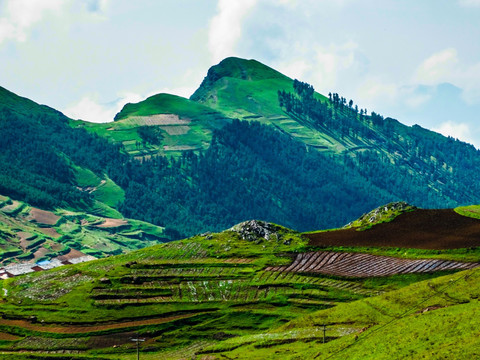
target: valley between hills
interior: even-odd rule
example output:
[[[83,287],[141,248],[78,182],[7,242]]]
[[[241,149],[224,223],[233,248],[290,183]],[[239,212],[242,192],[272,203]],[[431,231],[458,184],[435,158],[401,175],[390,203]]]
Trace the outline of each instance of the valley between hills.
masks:
[[[127,104],[109,124],[95,124],[68,118],[62,113],[0,88],[0,154],[0,359],[129,359],[139,355],[144,359],[457,359],[480,357],[479,323],[480,269],[480,152],[466,143],[359,108],[339,94],[318,95],[309,84],[290,78],[254,60],[227,58],[209,70],[203,82],[189,99],[162,93],[135,104]]]

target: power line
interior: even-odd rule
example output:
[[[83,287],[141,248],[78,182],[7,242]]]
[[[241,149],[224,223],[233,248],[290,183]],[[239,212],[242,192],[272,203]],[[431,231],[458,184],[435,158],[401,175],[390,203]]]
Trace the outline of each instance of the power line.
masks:
[[[393,318],[393,319],[374,329],[363,336],[358,338],[355,342],[349,344],[342,348],[325,358],[325,360],[330,359],[335,356],[348,349],[354,345],[359,343],[378,331],[385,328],[395,322],[405,317],[409,313],[413,310],[417,310],[418,306],[435,297],[446,291],[448,287],[452,286],[459,281],[467,278],[474,269],[470,269],[462,276],[455,280],[452,279],[443,286],[440,290],[436,291],[431,295],[409,308],[399,316]],[[323,352],[319,352],[314,358],[315,359],[319,357]]]

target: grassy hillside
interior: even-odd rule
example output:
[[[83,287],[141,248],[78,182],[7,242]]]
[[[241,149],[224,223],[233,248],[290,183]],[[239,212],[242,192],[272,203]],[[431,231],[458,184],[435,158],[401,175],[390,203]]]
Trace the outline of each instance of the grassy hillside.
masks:
[[[328,134],[319,132],[301,123],[284,112],[278,104],[278,91],[293,91],[293,80],[273,69],[255,60],[246,60],[238,58],[227,58],[217,65],[210,68],[203,82],[190,99],[210,107],[232,118],[254,121],[259,121],[271,125],[311,146],[318,147],[331,147],[335,141]],[[327,100],[323,95],[316,94],[316,99]]]
[[[12,200],[4,196],[0,196],[0,265],[6,265],[16,263],[36,263],[72,253],[76,258],[83,254],[97,257],[103,257],[123,253],[153,245],[169,240],[163,228],[136,220],[119,218],[105,218],[81,212],[75,212],[63,209],[48,211],[33,207],[23,202]]]
[[[270,332],[257,336],[242,337],[224,341],[203,351],[212,354],[212,359],[220,358],[243,359],[251,358],[276,359],[405,359],[473,358],[479,357],[479,340],[476,334],[478,325],[477,316],[480,309],[478,305],[480,271],[477,269],[421,282],[383,295],[346,304],[340,304],[333,308],[299,318]],[[323,344],[323,324],[327,327],[325,342]]]
[[[202,105],[181,97],[168,94],[158,94],[136,104],[127,104],[115,117],[115,122],[104,124],[94,124],[78,121],[71,123],[75,127],[83,127],[88,131],[104,137],[117,144],[121,144],[130,155],[140,158],[146,158],[159,155],[179,157],[184,151],[201,151],[207,148],[211,140],[213,130],[221,127],[230,120],[218,112]]]
[[[57,115],[60,113],[58,111],[45,105],[40,105],[29,99],[24,97],[19,96],[8,90],[0,86],[0,109],[7,109],[18,114],[26,115],[31,116],[41,114]]]
[[[480,166],[480,154],[474,147],[416,126],[409,127],[375,113],[369,114],[338,94],[329,94],[328,98],[319,94],[308,84],[289,78],[254,60],[228,58],[209,69],[205,79],[190,100],[167,94],[158,94],[136,104],[127,104],[111,124],[93,124],[72,120],[53,110],[17,96],[5,90],[0,92],[0,134],[5,141],[0,144],[0,193],[45,209],[61,208],[91,213],[103,217],[127,217],[149,222],[165,228],[176,239],[211,230],[218,231],[251,217],[283,224],[300,231],[342,226],[378,205],[394,201],[403,201],[425,208],[447,208],[479,203],[480,183],[475,180]]]
[[[47,351],[67,351],[72,358],[93,357],[113,359],[126,359],[135,353],[135,345],[130,338],[139,337],[146,340],[141,345],[142,358],[163,358],[168,359],[197,358],[282,358],[286,356],[310,358],[326,348],[329,356],[347,345],[360,353],[365,350],[362,346],[352,347],[356,335],[366,343],[381,331],[375,330],[392,322],[409,330],[413,320],[420,324],[427,321],[440,322],[447,316],[456,316],[470,310],[478,296],[478,270],[458,273],[452,267],[450,271],[397,274],[385,277],[339,277],[290,267],[292,260],[308,253],[308,240],[300,234],[277,225],[250,220],[220,233],[206,233],[184,240],[160,245],[113,257],[8,279],[0,283],[2,290],[0,329],[0,351],[17,354],[21,351],[39,356]],[[422,345],[429,350],[443,339],[432,334],[429,342]],[[324,347],[320,324],[328,324],[327,343]],[[475,338],[461,332],[458,339],[475,342]],[[426,309],[442,317],[431,319],[429,312],[415,313]],[[402,353],[411,349],[403,342],[399,342],[396,347],[407,346]],[[459,322],[448,325],[452,329],[462,326]],[[422,334],[417,337],[423,343],[426,335]],[[465,326],[466,331],[476,325],[472,323]],[[392,332],[390,341],[398,341]],[[385,351],[377,345],[378,354]],[[288,270],[276,270],[271,267],[284,268]]]
[[[422,207],[446,208],[480,201],[473,189],[471,166],[477,168],[480,164],[479,152],[472,146],[416,126],[408,127],[393,119],[384,117],[374,112],[369,114],[338,94],[329,94],[328,98],[315,92],[308,84],[293,80],[254,60],[228,58],[211,68],[197,91],[190,98],[223,113],[227,116],[252,121],[258,121],[270,125],[315,150],[332,155],[340,166],[356,167],[362,176],[396,196],[393,200],[401,199]]]

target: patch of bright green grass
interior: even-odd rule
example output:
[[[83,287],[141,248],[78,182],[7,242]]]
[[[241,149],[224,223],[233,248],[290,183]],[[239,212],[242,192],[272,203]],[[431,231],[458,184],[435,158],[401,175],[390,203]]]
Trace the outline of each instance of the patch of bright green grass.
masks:
[[[257,336],[246,336],[224,341],[205,349],[203,353],[224,358],[244,359],[249,358],[275,359],[279,356],[288,359],[348,359],[392,359],[392,354],[399,359],[417,359],[460,358],[474,358],[478,355],[480,342],[476,336],[478,323],[480,287],[478,285],[480,270],[477,269],[412,284],[397,291],[389,292],[383,295],[346,304],[340,304],[335,307],[296,319],[272,332]],[[327,343],[323,344],[322,324],[327,324]]]
[[[463,216],[469,217],[477,219],[480,219],[480,205],[471,205],[469,206],[464,206],[455,208],[454,211]]]
[[[119,203],[123,202],[125,197],[125,193],[123,189],[110,179],[107,176],[104,181],[98,185],[94,193],[95,198],[99,201],[102,202],[111,207],[116,207]]]

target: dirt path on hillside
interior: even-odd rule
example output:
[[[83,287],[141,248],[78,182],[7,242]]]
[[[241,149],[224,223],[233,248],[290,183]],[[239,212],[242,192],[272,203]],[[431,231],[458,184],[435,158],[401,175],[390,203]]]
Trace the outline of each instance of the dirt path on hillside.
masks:
[[[64,326],[58,326],[44,325],[32,323],[25,320],[14,320],[0,319],[0,325],[9,326],[14,326],[34,331],[53,333],[72,334],[94,332],[114,329],[118,329],[143,326],[148,325],[156,325],[176,320],[183,319],[206,313],[204,312],[200,312],[196,313],[160,318],[123,322],[103,325],[81,326],[72,325]]]
[[[308,244],[316,246],[362,246],[393,247],[442,250],[447,249],[476,247],[480,246],[480,220],[463,216],[450,209],[432,210],[418,209],[418,210],[400,215],[393,222],[379,224],[368,230],[360,231],[349,229],[310,234],[304,235],[311,240]]]

